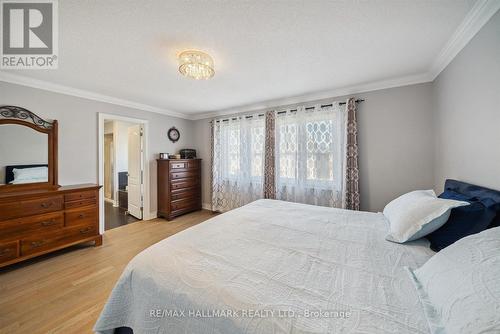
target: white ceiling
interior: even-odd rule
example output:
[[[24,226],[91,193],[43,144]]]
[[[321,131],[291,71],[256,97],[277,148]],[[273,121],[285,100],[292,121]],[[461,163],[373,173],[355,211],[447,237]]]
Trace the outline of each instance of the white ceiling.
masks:
[[[105,96],[149,106],[156,111],[192,117],[197,114],[249,106],[261,102],[320,92],[331,92],[344,88],[382,81],[386,82],[423,81],[429,81],[429,73],[438,56],[473,6],[476,0],[395,1],[276,1],[267,0],[251,1],[215,1],[115,0],[99,1],[59,0],[59,70],[8,71],[7,75],[16,74],[65,87],[97,93]],[[191,48],[202,49],[213,56],[216,69],[215,77],[207,81],[196,81],[180,76],[176,56],[180,51]]]

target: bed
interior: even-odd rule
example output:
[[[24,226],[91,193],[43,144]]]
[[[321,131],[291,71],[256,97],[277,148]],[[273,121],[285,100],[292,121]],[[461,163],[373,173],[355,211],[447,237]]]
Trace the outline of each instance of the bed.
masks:
[[[424,238],[402,245],[386,241],[387,221],[381,213],[356,212],[273,200],[259,200],[250,204],[218,216],[166,239],[141,252],[127,266],[111,294],[95,326],[95,332],[106,334],[117,332],[152,333],[378,333],[428,333],[429,329],[419,299],[405,268],[418,268],[434,255]]]

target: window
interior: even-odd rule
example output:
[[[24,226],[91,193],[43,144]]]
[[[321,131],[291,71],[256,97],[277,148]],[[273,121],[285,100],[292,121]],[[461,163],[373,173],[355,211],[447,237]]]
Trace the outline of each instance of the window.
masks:
[[[276,198],[296,202],[340,207],[342,202],[342,163],[344,155],[344,114],[338,104],[328,108],[315,108],[311,112],[302,107],[295,112],[291,111],[276,114],[275,123],[275,141],[274,145],[275,167],[274,181]],[[214,122],[214,156],[212,205],[215,210],[225,211],[245,204],[264,197],[264,175],[265,139],[266,135],[265,118],[257,115],[252,115],[218,121]]]
[[[264,144],[265,136],[263,119],[253,120],[249,120],[245,121],[231,120],[231,122],[226,121],[219,125],[221,135],[217,143],[222,147],[221,152],[221,165],[227,165],[224,169],[228,171],[223,175],[228,178],[241,177],[247,177],[261,178],[263,174],[264,152]]]
[[[264,145],[265,138],[264,119],[256,115],[251,118],[243,117],[213,122],[214,165],[212,173],[214,188],[212,199],[213,206],[216,210],[225,211],[244,205],[252,201],[263,197],[263,179]]]
[[[334,160],[333,151],[334,151],[333,146],[334,144],[333,139],[334,133],[332,133],[333,129],[333,120],[329,119],[310,122],[306,123],[306,136],[307,172],[306,179],[311,180],[315,180],[329,182],[333,182],[334,173],[333,158]]]
[[[342,184],[342,164],[343,140],[341,123],[342,113],[339,107],[332,108],[322,108],[309,112],[303,108],[298,108],[297,112],[288,112],[284,114],[278,114],[276,121],[276,162],[277,166],[276,187],[277,199],[320,205],[334,206],[341,201],[340,192]]]
[[[296,178],[297,168],[297,161],[296,161],[298,149],[297,134],[297,124],[293,123],[281,122],[284,124],[280,124],[278,128],[279,136],[279,148],[278,146],[279,154],[279,177],[283,178],[294,179]]]
[[[228,156],[227,161],[229,165],[228,168],[228,176],[236,176],[240,173],[241,169],[240,162],[240,131],[239,126],[231,126],[227,128],[228,136],[227,142]]]

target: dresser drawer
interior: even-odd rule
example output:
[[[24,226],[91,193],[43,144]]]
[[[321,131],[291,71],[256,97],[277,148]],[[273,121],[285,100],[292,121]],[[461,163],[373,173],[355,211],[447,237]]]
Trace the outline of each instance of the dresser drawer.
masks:
[[[194,208],[198,206],[200,201],[199,197],[195,198],[191,198],[174,201],[171,202],[171,210],[174,211],[189,208]]]
[[[185,208],[173,211],[171,211],[169,215],[169,219],[173,219],[175,217],[191,212],[196,211],[201,209],[201,204],[197,206],[185,207],[187,208]]]
[[[0,203],[0,221],[22,216],[24,212],[22,205],[23,204],[19,201],[20,202],[4,203]]]
[[[49,197],[29,200],[25,200],[11,203],[0,203],[0,221],[20,217],[45,213],[49,212],[62,210],[63,206],[63,196],[56,196],[52,197]]]
[[[179,200],[182,199],[199,197],[200,193],[200,191],[199,187],[195,186],[195,187],[183,189],[179,191],[172,192],[170,197],[171,201]]]
[[[178,162],[170,161],[170,169],[186,169],[187,167],[187,162]]]
[[[63,210],[63,196],[56,196],[54,197],[50,197],[30,200],[26,200],[21,202],[23,210],[23,215],[34,215],[49,212]]]
[[[65,215],[65,226],[67,227],[81,225],[87,225],[98,224],[98,214],[97,207],[90,207],[92,208],[79,209],[67,211]]]
[[[76,241],[89,237],[98,235],[98,228],[96,224],[91,225],[86,225],[64,228],[59,231],[43,235],[30,237],[21,239],[21,255],[24,256],[48,250],[64,245],[64,244]]]
[[[17,258],[19,255],[19,246],[18,241],[11,241],[13,242],[4,243],[0,243],[0,263],[8,261]]]
[[[65,201],[67,202],[72,201],[76,201],[84,199],[90,199],[98,197],[96,191],[92,190],[89,191],[86,191],[71,193],[65,195]]]
[[[54,213],[51,213],[5,221],[0,223],[0,239],[10,239],[19,238],[24,235],[32,233],[43,233],[46,231],[51,231],[63,228],[64,224],[64,216],[63,212],[58,212]]]
[[[183,171],[181,172],[171,172],[171,180],[181,179],[188,178],[192,178],[198,176],[199,173],[196,171]]]
[[[182,189],[197,186],[199,183],[199,179],[197,178],[191,178],[189,179],[185,179],[171,182],[171,189],[174,190]]]
[[[96,205],[97,203],[97,199],[95,198],[87,198],[89,199],[84,199],[75,201],[67,202],[65,204],[65,208],[68,209],[87,206]]]

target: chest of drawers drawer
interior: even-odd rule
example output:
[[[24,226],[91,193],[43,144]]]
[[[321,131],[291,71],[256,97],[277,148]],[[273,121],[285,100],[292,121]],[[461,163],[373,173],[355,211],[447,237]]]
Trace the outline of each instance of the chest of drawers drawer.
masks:
[[[200,200],[198,197],[192,197],[194,198],[190,198],[174,201],[171,202],[171,210],[174,211],[192,207],[196,207]]]
[[[65,203],[65,208],[68,209],[76,208],[80,207],[91,206],[95,206],[97,203],[97,199],[95,198],[88,198],[86,199],[78,200]]]
[[[187,162],[175,162],[171,161],[170,164],[170,168],[171,170],[186,169],[187,167]]]
[[[90,225],[84,225],[64,228],[59,231],[57,231],[38,236],[34,236],[21,239],[21,255],[24,256],[58,247],[61,245],[84,238],[98,235],[98,226],[92,224]]]
[[[197,177],[199,173],[197,171],[193,171],[189,170],[187,171],[171,172],[171,180],[183,179],[188,178],[193,178]]]
[[[198,178],[188,178],[190,179],[185,179],[171,182],[171,190],[173,191],[188,188],[194,187],[198,185],[199,185],[200,182]]]
[[[63,196],[56,196],[50,197],[24,200],[14,203],[4,203],[0,204],[0,211],[1,213],[0,220],[5,220],[24,216],[28,214],[33,215],[62,210],[64,203]]]
[[[97,195],[98,197],[97,191],[93,190],[89,191],[83,191],[65,194],[65,208],[70,209],[84,207],[93,206],[97,205]]]
[[[77,201],[87,199],[93,199],[97,197],[97,192],[93,190],[89,191],[84,191],[66,194],[65,197],[65,202]]]
[[[176,191],[172,191],[171,195],[170,196],[171,201],[179,200],[189,198],[199,197],[200,193],[200,189],[198,185],[194,187],[188,188],[184,188]]]
[[[19,245],[18,241],[11,241],[13,242],[0,243],[0,263],[15,259],[19,256]]]
[[[64,226],[64,212],[54,212],[56,213],[51,213],[34,216],[26,217],[0,222],[0,239],[4,240],[17,238],[34,233],[43,233],[47,231],[51,231],[63,228]]]
[[[200,167],[200,160],[188,160],[184,161],[170,161],[170,171],[174,171],[182,169],[186,170],[195,169],[199,169]]]
[[[68,210],[65,215],[65,226],[67,227],[81,225],[85,225],[98,224],[98,216],[97,211],[95,207],[90,207],[88,208],[78,209],[72,210]]]

